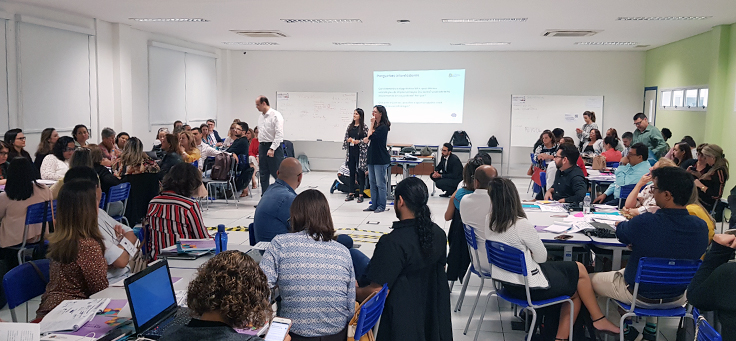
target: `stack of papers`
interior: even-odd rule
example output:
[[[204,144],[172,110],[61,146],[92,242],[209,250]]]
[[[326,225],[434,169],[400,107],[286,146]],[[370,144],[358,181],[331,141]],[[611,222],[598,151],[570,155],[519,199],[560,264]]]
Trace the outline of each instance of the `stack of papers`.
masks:
[[[107,298],[105,299],[65,300],[44,317],[40,323],[40,333],[47,333],[61,331],[76,331],[93,318],[97,314],[103,312],[111,300]]]
[[[0,340],[27,341],[38,341],[40,338],[40,331],[39,324],[31,323],[11,323],[0,323]]]

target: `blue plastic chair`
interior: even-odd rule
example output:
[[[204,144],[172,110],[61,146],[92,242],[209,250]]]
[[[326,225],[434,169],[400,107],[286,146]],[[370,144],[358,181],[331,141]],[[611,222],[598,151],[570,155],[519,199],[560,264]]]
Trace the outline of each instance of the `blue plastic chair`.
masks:
[[[34,261],[45,278],[41,278],[38,273],[30,263],[22,264],[12,269],[5,274],[3,280],[3,286],[8,305],[11,312],[12,322],[18,322],[14,308],[26,302],[26,321],[28,321],[28,309],[27,302],[33,298],[43,294],[45,292],[47,283],[49,279],[49,273],[50,261],[46,259]]]
[[[683,294],[702,262],[701,260],[684,260],[644,257],[639,260],[632,297],[637,298],[640,284],[653,285],[665,285],[677,288],[681,287]],[[636,298],[631,305],[615,300],[608,298],[606,305],[606,311],[608,311],[609,302],[613,301],[620,307],[627,312],[621,316],[620,323],[620,340],[624,341],[624,320],[631,316],[660,317],[674,317],[693,316],[683,307],[679,307],[668,309],[648,309],[636,307]]]
[[[462,289],[454,310],[456,312],[461,310],[461,306],[464,300],[465,294],[470,278],[470,273],[477,275],[481,281],[476,297],[463,333],[466,335],[475,310],[478,302],[481,296],[481,292],[483,288],[485,279],[491,279],[491,272],[486,272],[480,268],[480,258],[478,251],[477,238],[473,227],[463,224],[463,228],[470,255],[471,255],[471,265],[464,279]],[[479,268],[475,268],[477,264]]]
[[[561,296],[546,300],[536,301],[532,301],[530,297],[530,290],[528,280],[528,275],[524,253],[520,250],[511,246],[499,242],[491,241],[486,241],[486,246],[487,254],[490,264],[499,268],[524,277],[524,285],[526,293],[526,299],[519,299],[509,296],[505,289],[500,286],[500,282],[493,280],[496,291],[491,293],[487,296],[486,307],[492,296],[499,297],[504,300],[517,305],[532,312],[531,328],[527,335],[527,341],[531,340],[536,324],[537,317],[535,309],[567,302],[570,304],[570,321],[574,321],[574,303],[569,296]],[[485,308],[480,319],[474,340],[477,340],[481,326],[485,313]],[[570,323],[570,340],[572,340],[573,330],[573,323]]]
[[[106,193],[103,192],[101,196],[101,199],[99,204],[99,208],[101,209],[105,209],[106,197]]]
[[[705,318],[701,316],[697,308],[693,308],[693,318],[695,322],[695,328],[696,332],[695,337],[695,341],[722,341],[722,337],[708,322]]]
[[[45,228],[48,229],[48,223],[53,221],[53,217],[56,211],[56,201],[53,201],[52,209],[49,209],[50,201],[34,204],[27,207],[25,223],[22,242],[19,247],[12,247],[18,249],[18,264],[23,264],[25,259],[24,255],[26,251],[36,247],[45,242],[44,240],[34,243],[27,243],[28,235],[28,230],[30,225],[47,223]],[[46,211],[46,215],[44,218],[44,211]],[[26,248],[27,246],[31,246],[31,248]]]
[[[358,340],[376,325],[383,311],[388,291],[387,284],[384,284],[381,290],[368,301],[362,304],[359,315],[356,327],[354,339]]]
[[[116,202],[123,202],[122,214],[111,216],[114,219],[121,222],[125,220],[126,225],[130,225],[128,218],[124,216],[124,212],[126,211],[128,199],[130,194],[131,184],[127,182],[111,187],[108,192],[108,196],[106,204],[105,209],[110,214],[110,204]]]
[[[624,203],[628,197],[630,193],[635,189],[636,184],[632,184],[628,185],[625,185],[620,187],[619,205],[617,206],[622,207],[622,203]]]
[[[618,162],[606,162],[606,167],[609,168],[618,168],[620,163]]]

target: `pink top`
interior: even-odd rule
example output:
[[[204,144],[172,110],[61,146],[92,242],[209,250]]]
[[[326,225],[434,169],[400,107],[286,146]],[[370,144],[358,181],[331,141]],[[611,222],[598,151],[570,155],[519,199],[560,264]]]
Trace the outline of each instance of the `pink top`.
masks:
[[[23,201],[12,200],[8,197],[6,192],[0,193],[0,233],[0,247],[5,248],[23,243],[23,235],[25,227],[26,211],[29,206],[46,201],[52,200],[52,195],[51,190],[44,185],[37,185],[33,184],[33,193],[31,197]],[[27,237],[28,242],[36,242],[41,233],[41,224],[30,225]]]

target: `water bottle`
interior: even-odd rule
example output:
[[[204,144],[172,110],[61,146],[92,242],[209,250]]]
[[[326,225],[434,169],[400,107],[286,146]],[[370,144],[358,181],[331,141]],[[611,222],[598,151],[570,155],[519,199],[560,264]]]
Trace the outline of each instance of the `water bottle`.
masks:
[[[586,195],[584,199],[583,200],[583,213],[586,214],[590,214],[591,210],[591,198],[590,193],[586,193]]]
[[[175,238],[175,242],[177,253],[182,254],[180,253],[184,253],[179,236],[177,235]]]
[[[218,231],[215,235],[215,248],[216,246],[215,254],[219,254],[220,252],[225,251],[227,250],[227,246],[228,238],[227,234],[225,231],[225,225],[223,224],[219,224],[218,227]]]

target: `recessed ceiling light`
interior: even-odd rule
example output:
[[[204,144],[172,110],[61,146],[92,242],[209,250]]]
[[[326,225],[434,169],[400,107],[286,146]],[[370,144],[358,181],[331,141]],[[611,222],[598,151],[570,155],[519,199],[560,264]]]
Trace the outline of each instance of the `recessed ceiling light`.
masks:
[[[361,19],[282,19],[280,20],[286,23],[329,23],[327,24],[334,23],[362,23]]]
[[[266,46],[270,46],[279,45],[278,43],[272,42],[223,42],[223,44],[228,45],[253,45]]]
[[[586,45],[591,46],[589,45],[598,46],[634,46],[639,44],[636,42],[576,42],[575,45]]]
[[[131,20],[141,22],[209,22],[209,20],[201,18],[128,18]]]
[[[698,20],[703,20],[708,19],[713,17],[711,16],[653,16],[649,17],[618,17],[617,20],[620,21],[677,21]]]
[[[391,44],[389,43],[358,43],[338,42],[333,42],[334,45],[341,46],[391,46]]]
[[[509,42],[476,42],[472,43],[452,43],[449,45],[458,46],[493,46],[508,45],[512,44]]]
[[[442,19],[442,22],[447,23],[478,23],[499,22],[524,22],[528,20],[528,18],[488,18],[486,19]]]

